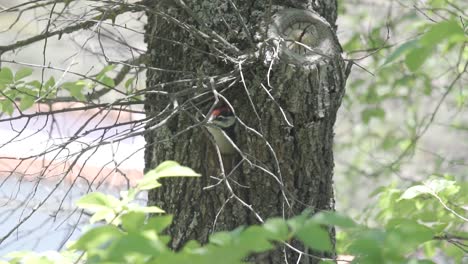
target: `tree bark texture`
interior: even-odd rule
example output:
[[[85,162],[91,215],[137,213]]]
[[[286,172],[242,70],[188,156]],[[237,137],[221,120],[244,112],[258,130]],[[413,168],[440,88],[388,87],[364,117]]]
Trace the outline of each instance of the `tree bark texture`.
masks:
[[[275,52],[275,42],[269,40],[268,28],[277,12],[287,8],[316,11],[329,23],[332,34],[335,35],[336,1],[322,0],[310,1],[269,1],[263,0],[241,1],[196,0],[192,1],[168,1],[172,4],[157,4],[148,7],[148,21],[145,35],[151,60],[147,74],[146,114],[154,119],[147,127],[145,161],[147,171],[165,160],[174,160],[201,173],[203,177],[196,179],[185,178],[167,179],[162,182],[163,186],[149,193],[150,204],[156,204],[174,216],[174,222],[167,232],[172,236],[171,247],[178,249],[191,238],[205,243],[210,233],[222,230],[231,230],[241,225],[256,224],[270,217],[291,217],[309,209],[315,212],[334,209],[333,180],[333,126],[344,91],[345,82],[344,65],[339,49],[305,66],[292,63]],[[233,108],[238,119],[235,142],[242,154],[223,157],[224,176],[213,142],[203,126],[204,118],[216,98],[221,102],[226,99]],[[267,254],[252,256],[251,260],[258,263],[295,263],[300,255],[295,251],[285,247]],[[307,254],[302,255],[300,263],[317,263],[324,253],[307,251],[298,242],[292,242],[292,246]],[[333,229],[329,234],[334,239]],[[213,89],[220,95],[214,96]]]

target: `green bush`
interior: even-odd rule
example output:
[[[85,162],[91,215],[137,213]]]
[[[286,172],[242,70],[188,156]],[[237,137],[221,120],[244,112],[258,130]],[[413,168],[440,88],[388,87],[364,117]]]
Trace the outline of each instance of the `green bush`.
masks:
[[[166,161],[145,175],[136,187],[121,193],[120,199],[97,192],[88,194],[79,199],[77,204],[80,208],[92,212],[91,223],[104,222],[104,224],[94,225],[77,240],[69,244],[67,250],[60,252],[50,252],[41,254],[33,252],[17,252],[7,255],[5,263],[136,263],[187,263],[200,264],[219,263],[219,259],[223,258],[223,263],[241,263],[252,253],[266,252],[295,238],[299,240],[312,249],[320,251],[332,251],[334,247],[330,239],[327,226],[338,227],[338,253],[354,255],[354,263],[435,263],[427,259],[416,258],[416,252],[423,252],[426,258],[433,257],[437,249],[461,263],[464,252],[460,245],[468,238],[468,234],[460,230],[467,220],[463,215],[467,211],[456,204],[466,204],[468,196],[460,191],[465,187],[447,178],[434,178],[419,185],[415,185],[405,190],[398,189],[393,186],[378,189],[374,195],[379,195],[378,208],[375,212],[379,227],[370,228],[336,212],[323,212],[312,215],[309,211],[287,220],[279,218],[272,218],[259,225],[240,227],[232,231],[218,232],[211,235],[207,244],[203,245],[196,241],[189,241],[180,251],[174,252],[167,245],[171,238],[162,233],[171,224],[172,216],[164,214],[163,209],[153,206],[140,206],[133,201],[140,191],[161,187],[158,179],[166,177],[196,177],[201,176],[192,170],[173,161]],[[323,259],[323,263],[333,263],[332,259]]]

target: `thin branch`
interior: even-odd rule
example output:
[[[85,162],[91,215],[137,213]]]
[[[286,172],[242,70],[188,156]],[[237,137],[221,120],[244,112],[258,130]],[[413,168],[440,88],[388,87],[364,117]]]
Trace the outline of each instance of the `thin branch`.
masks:
[[[59,30],[51,31],[46,31],[46,32],[27,39],[21,40],[9,45],[0,46],[0,55],[8,51],[14,50],[51,37],[59,34],[59,38],[64,34],[72,33],[76,31],[90,28],[96,24],[100,21],[111,19],[115,19],[116,16],[129,12],[139,12],[144,11],[140,8],[138,8],[138,4],[131,8],[124,5],[113,9],[84,22],[71,26]]]

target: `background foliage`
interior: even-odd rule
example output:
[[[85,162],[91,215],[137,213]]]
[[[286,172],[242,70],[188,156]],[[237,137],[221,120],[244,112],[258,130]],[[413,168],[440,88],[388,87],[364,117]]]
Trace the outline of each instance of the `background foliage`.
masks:
[[[139,191],[160,187],[159,179],[170,177],[197,177],[201,175],[173,161],[166,161],[148,173],[135,187],[121,193],[120,199],[97,192],[87,194],[76,202],[79,207],[92,212],[91,225],[102,220],[104,224],[94,225],[76,241],[69,244],[68,250],[60,253],[48,252],[42,254],[27,252],[16,252],[8,255],[9,263],[156,263],[219,263],[220,259],[225,263],[243,263],[250,254],[262,253],[272,249],[276,246],[289,246],[288,242],[295,238],[300,240],[313,250],[332,251],[333,247],[326,226],[333,226],[341,228],[339,252],[345,252],[355,256],[354,261],[358,263],[436,263],[430,260],[435,254],[437,249],[441,249],[458,263],[462,261],[463,245],[456,241],[461,237],[466,237],[468,233],[459,231],[459,227],[468,220],[460,215],[464,211],[458,208],[451,209],[443,202],[449,200],[466,201],[467,196],[460,196],[461,187],[453,181],[440,179],[433,179],[422,184],[413,186],[403,191],[393,187],[383,188],[376,191],[380,196],[377,217],[382,227],[372,228],[356,223],[349,218],[335,212],[322,212],[313,215],[307,212],[288,220],[280,218],[269,219],[262,224],[238,228],[232,231],[218,232],[211,235],[208,244],[202,246],[196,241],[190,241],[177,253],[167,247],[170,240],[162,231],[171,223],[171,215],[160,215],[165,212],[156,206],[141,206],[133,203]],[[335,259],[323,259],[323,263],[334,263]],[[427,259],[418,254],[419,249],[423,249]],[[148,218],[150,212],[159,215]]]

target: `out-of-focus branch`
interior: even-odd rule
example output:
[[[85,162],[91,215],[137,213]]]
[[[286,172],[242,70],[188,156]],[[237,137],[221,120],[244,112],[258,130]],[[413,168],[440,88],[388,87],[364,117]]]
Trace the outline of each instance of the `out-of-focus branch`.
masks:
[[[52,31],[48,31],[42,34],[37,35],[27,39],[21,40],[9,45],[0,46],[0,55],[5,52],[29,45],[35,42],[43,40],[56,35],[59,35],[59,39],[63,34],[68,34],[80,30],[89,28],[101,21],[109,19],[114,20],[116,16],[123,14],[127,12],[138,12],[144,10],[138,5],[122,5],[115,8],[111,8],[108,10],[102,10],[102,14],[96,16],[91,19],[81,23],[77,24],[58,30]]]

